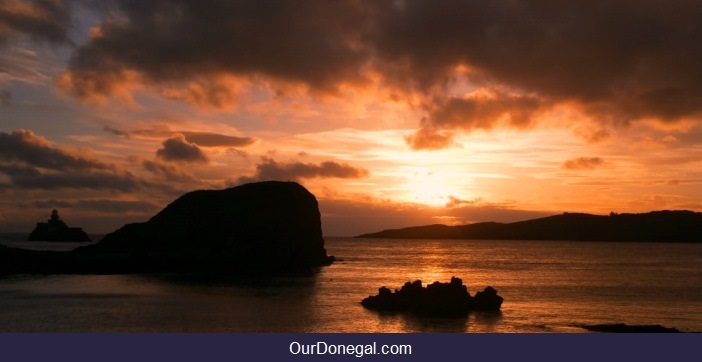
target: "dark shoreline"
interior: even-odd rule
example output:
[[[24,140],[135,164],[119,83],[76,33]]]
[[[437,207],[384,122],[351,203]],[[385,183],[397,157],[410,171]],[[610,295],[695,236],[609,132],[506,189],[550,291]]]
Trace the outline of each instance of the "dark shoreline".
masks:
[[[631,242],[702,243],[702,213],[683,210],[674,211],[664,210],[640,214],[612,214],[608,216],[577,213],[567,213],[543,218],[511,223],[486,222],[464,225],[450,226],[439,224],[393,229],[359,235],[355,238],[450,239],[483,240],[540,240],[618,242]]]

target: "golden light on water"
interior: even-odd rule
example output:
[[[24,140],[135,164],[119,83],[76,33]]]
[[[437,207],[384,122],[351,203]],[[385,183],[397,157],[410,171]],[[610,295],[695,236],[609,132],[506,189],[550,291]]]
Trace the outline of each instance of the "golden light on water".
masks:
[[[436,281],[443,282],[448,282],[452,276],[456,276],[455,271],[451,270],[450,264],[452,250],[446,247],[446,243],[439,240],[425,240],[420,248],[417,249],[416,262],[412,275],[403,276],[408,281],[421,280],[424,285],[430,284]]]

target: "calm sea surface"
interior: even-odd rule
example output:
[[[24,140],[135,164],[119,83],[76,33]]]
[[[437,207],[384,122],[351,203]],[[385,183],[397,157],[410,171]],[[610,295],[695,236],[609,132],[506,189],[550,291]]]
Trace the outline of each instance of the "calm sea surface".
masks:
[[[525,241],[423,240],[326,238],[326,246],[330,254],[342,259],[311,277],[244,280],[228,277],[215,278],[192,275],[108,275],[0,276],[0,332],[585,332],[578,325],[603,323],[658,324],[687,331],[702,331],[702,245],[682,244]],[[473,313],[466,319],[431,319],[379,314],[364,309],[359,303],[362,298],[375,293],[380,286],[399,288],[404,282],[420,279],[425,283],[449,280],[453,275],[462,278],[472,295],[490,284],[505,300],[500,313]],[[6,243],[11,246],[60,247],[55,244]]]

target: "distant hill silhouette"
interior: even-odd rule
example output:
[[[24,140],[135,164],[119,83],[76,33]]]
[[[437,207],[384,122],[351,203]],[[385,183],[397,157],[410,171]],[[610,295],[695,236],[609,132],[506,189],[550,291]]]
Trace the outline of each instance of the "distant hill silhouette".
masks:
[[[613,213],[607,216],[578,213],[569,213],[525,221],[510,223],[485,222],[465,225],[449,226],[436,224],[381,231],[357,236],[359,238],[445,239],[523,240],[562,240],[585,241],[634,241],[657,242],[702,242],[702,213],[687,211],[673,211],[665,210],[639,214]]]
[[[105,236],[99,243],[82,247],[70,252],[32,251],[0,246],[0,273],[135,273],[158,272],[192,272],[209,271],[229,273],[264,274],[304,273],[318,266],[329,265],[334,257],[327,256],[322,236],[320,214],[316,197],[298,183],[274,181],[243,185],[223,190],[205,190],[190,192],[178,198],[147,222],[129,224]]]

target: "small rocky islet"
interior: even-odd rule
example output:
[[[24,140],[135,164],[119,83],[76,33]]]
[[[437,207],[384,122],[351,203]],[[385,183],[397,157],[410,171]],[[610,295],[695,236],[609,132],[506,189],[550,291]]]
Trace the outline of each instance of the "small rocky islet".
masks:
[[[682,333],[682,331],[676,328],[663,326],[658,324],[654,325],[630,325],[623,323],[612,323],[608,324],[580,325],[580,327],[591,332],[612,333]]]
[[[367,309],[388,313],[404,313],[412,315],[434,317],[464,317],[473,311],[498,311],[502,304],[503,298],[497,294],[497,290],[489,286],[471,297],[467,287],[460,278],[452,277],[450,282],[444,283],[436,281],[423,287],[420,279],[413,282],[407,282],[398,290],[392,291],[384,286],[379,288],[378,294],[364,299],[360,303]]]
[[[50,218],[45,222],[38,222],[35,227],[28,237],[26,241],[38,241],[61,242],[87,242],[91,241],[90,237],[79,227],[69,227],[59,216],[58,210],[52,210]]]

